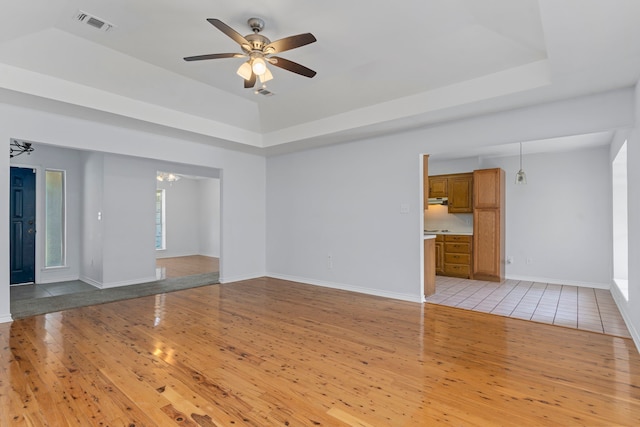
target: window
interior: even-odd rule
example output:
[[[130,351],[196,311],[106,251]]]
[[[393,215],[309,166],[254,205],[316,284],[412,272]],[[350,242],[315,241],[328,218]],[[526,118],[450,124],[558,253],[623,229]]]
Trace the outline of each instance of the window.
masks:
[[[45,268],[57,267],[61,267],[65,265],[65,225],[66,221],[65,202],[65,172],[57,170],[45,170],[45,214],[46,218],[45,225]]]
[[[625,141],[612,163],[613,223],[613,253],[614,281],[625,299],[628,300],[628,235],[627,200],[627,142]]]
[[[155,246],[156,250],[162,250],[166,249],[165,226],[165,189],[156,190],[156,212],[155,225],[156,223]]]

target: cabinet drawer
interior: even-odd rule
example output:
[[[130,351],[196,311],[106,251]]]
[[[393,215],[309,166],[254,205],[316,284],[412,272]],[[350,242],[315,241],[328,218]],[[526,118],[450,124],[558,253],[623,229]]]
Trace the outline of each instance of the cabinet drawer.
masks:
[[[469,243],[456,243],[446,242],[445,240],[445,253],[459,253],[470,254],[471,252],[471,244]]]
[[[446,253],[445,256],[445,263],[458,264],[463,264],[470,265],[471,261],[471,258],[469,254],[455,253]]]
[[[445,240],[444,235],[440,234],[439,234],[437,235],[436,236],[436,242],[444,242]]]
[[[445,241],[450,242],[466,242],[471,243],[472,241],[472,236],[464,235],[445,235]]]
[[[459,277],[463,277],[467,278],[470,277],[470,266],[462,264],[451,264],[445,263],[444,271],[445,275]]]

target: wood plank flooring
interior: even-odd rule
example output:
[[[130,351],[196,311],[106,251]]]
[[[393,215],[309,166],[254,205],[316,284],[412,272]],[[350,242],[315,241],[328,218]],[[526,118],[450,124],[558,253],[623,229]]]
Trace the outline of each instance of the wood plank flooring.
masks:
[[[160,258],[156,259],[156,273],[157,279],[174,278],[182,277],[197,274],[212,272],[219,272],[219,258],[205,256],[203,255],[193,255],[188,256],[165,258]]]
[[[435,305],[412,303],[265,278],[229,284],[215,285],[28,318],[0,325],[0,426],[424,426],[443,425],[474,426],[640,426],[640,355],[630,339]]]

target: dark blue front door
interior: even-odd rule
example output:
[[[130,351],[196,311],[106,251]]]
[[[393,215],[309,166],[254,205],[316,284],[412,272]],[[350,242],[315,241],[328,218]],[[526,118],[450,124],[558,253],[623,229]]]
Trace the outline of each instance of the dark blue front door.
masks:
[[[35,281],[35,234],[36,230],[35,217],[35,170],[28,168],[11,167],[10,180],[10,284],[30,283]]]

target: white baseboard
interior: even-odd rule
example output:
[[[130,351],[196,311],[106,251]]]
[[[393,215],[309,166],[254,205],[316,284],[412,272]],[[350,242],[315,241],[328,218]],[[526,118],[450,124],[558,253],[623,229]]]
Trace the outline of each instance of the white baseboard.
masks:
[[[574,286],[581,287],[595,288],[600,289],[610,289],[611,285],[608,283],[604,283],[581,281],[569,280],[554,278],[550,278],[534,276],[526,276],[510,275],[506,275],[504,279],[510,280],[527,281],[553,284]]]
[[[150,276],[142,278],[135,279],[117,282],[103,283],[99,287],[102,289],[114,288],[119,287],[132,285],[153,282],[158,280],[156,276]]]
[[[412,302],[422,303],[424,299],[422,295],[406,294],[393,292],[372,288],[368,288],[332,282],[322,281],[300,277],[272,273],[268,273],[267,276],[279,279],[297,282],[317,286],[348,291],[394,299]]]
[[[635,327],[627,310],[628,304],[624,297],[619,290],[617,286],[613,285],[611,287],[611,293],[614,300],[621,314],[638,352],[640,353],[640,333]]]
[[[8,315],[4,315],[0,316],[0,324],[5,323],[11,323],[13,320],[10,314]]]
[[[222,276],[222,274],[219,278],[219,282],[222,284],[226,284],[241,281],[259,278],[261,277],[265,277],[267,275],[263,272],[261,273],[256,273],[244,275],[230,276]]]
[[[35,284],[45,284],[63,282],[82,280],[76,275],[72,276],[68,276],[66,277],[64,276],[51,278],[44,280],[40,280]]]
[[[101,282],[94,280],[85,276],[80,276],[79,280],[98,288],[101,288]]]
[[[156,276],[147,276],[149,277],[117,282],[103,283],[86,277],[82,277],[78,279],[100,289],[106,289],[145,283],[157,281],[158,280]]]

